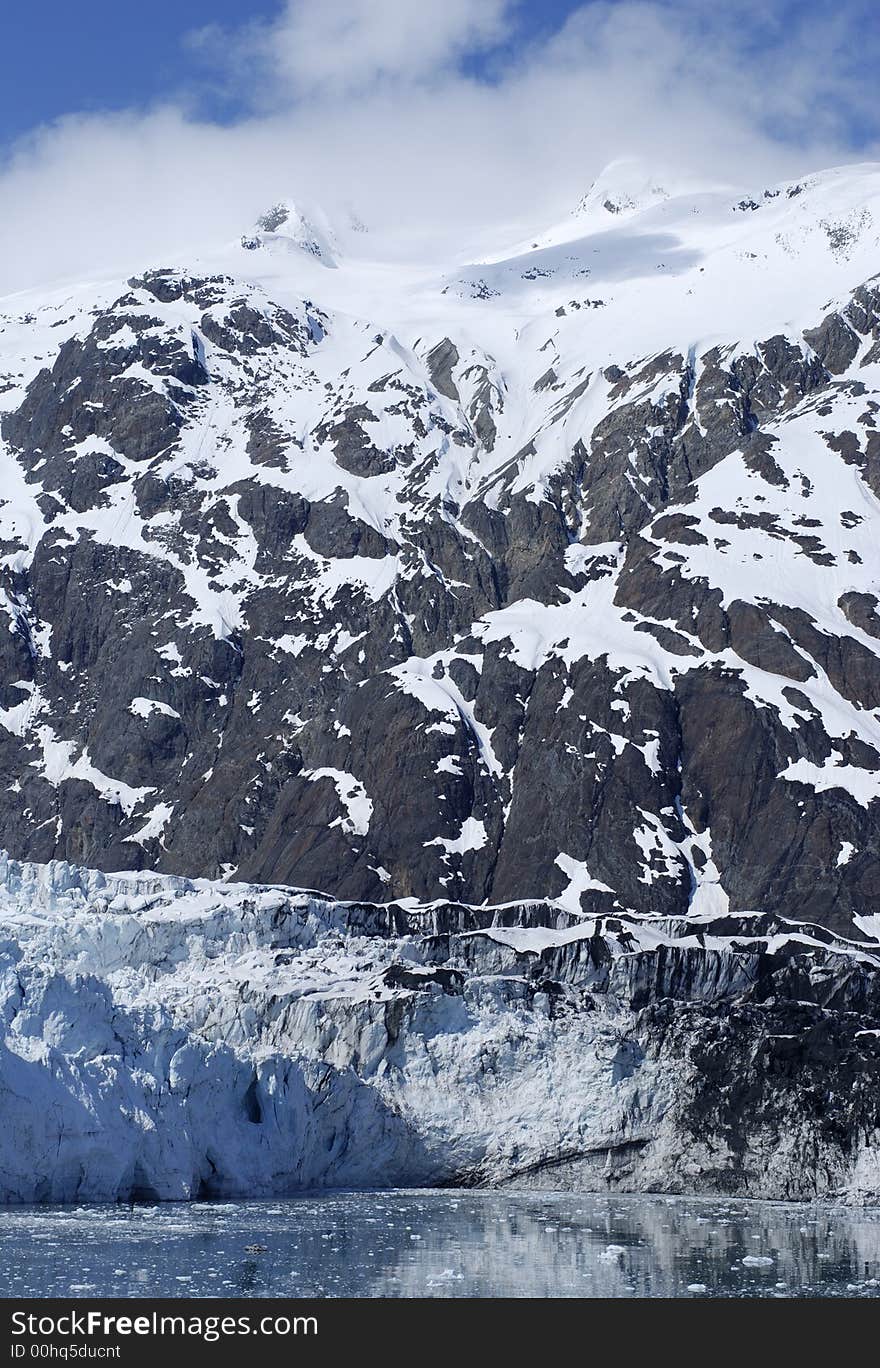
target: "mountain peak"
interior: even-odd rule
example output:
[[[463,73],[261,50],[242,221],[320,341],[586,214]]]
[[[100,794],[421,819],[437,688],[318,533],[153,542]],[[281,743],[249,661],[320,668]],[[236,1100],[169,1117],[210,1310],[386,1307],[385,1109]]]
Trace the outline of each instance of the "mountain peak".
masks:
[[[589,189],[576,206],[575,213],[579,215],[597,213],[616,216],[639,211],[670,198],[672,193],[665,185],[664,179],[644,163],[634,158],[621,158],[610,162],[594,180]]]
[[[242,237],[241,244],[246,250],[297,251],[311,256],[323,265],[334,269],[338,264],[338,245],[333,231],[323,211],[313,205],[307,209],[290,198],[274,203],[258,217],[253,230]]]

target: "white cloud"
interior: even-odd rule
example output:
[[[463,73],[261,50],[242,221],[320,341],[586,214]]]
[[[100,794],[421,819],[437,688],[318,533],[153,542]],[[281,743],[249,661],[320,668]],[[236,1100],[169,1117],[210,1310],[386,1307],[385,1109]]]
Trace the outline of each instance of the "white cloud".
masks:
[[[513,0],[445,0],[441,3],[414,3],[408,0],[291,0],[275,23],[250,24],[229,47],[223,34],[212,28],[195,37],[219,57],[224,50],[231,53],[233,69],[260,68],[276,89],[304,96],[360,93],[378,80],[411,83],[436,76],[464,54],[482,51],[505,39],[511,32]]]
[[[32,135],[14,150],[0,174],[0,292],[67,275],[104,273],[182,258],[195,247],[235,238],[267,203],[290,193],[334,204],[353,201],[366,220],[409,235],[453,235],[458,242],[485,225],[551,221],[575,202],[603,163],[625,154],[758,187],[769,178],[852,158],[851,125],[876,108],[872,77],[880,44],[864,2],[843,3],[827,16],[793,0],[731,0],[723,7],[690,0],[626,0],[584,4],[555,35],[529,44],[515,41],[519,4],[497,0],[296,0],[272,24],[198,35],[199,54],[248,106],[234,125],[222,127],[198,116],[198,79],[173,105],[147,112],[70,118]],[[492,79],[475,76],[473,58],[480,53]]]

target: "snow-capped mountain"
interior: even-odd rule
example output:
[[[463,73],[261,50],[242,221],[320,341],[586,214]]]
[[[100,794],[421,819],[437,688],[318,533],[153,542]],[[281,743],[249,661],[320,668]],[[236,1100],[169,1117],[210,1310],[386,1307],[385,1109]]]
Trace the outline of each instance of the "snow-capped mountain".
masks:
[[[187,265],[148,264],[134,277],[2,303],[3,596],[0,839],[18,857],[294,884],[354,898],[552,899],[568,911],[682,914],[708,906],[803,917],[850,934],[876,911],[880,721],[877,593],[880,169],[854,166],[756,192],[665,188],[637,168],[615,165],[564,223],[475,263],[383,260],[370,234],[340,233],[282,201],[243,242]]]
[[[0,1079],[22,1103],[1,1166],[9,1199],[273,1191],[319,1182],[547,1181],[800,1195],[878,1191],[876,1063],[880,861],[880,504],[880,167],[850,167],[752,191],[696,185],[617,162],[560,223],[519,225],[491,248],[440,261],[283,198],[237,241],[186,263],[146,263],[133,275],[0,300],[0,607],[0,845],[11,853],[0,878],[6,1032]],[[814,1102],[831,1060],[837,1084]]]
[[[324,215],[319,211],[311,209],[308,214],[291,201],[280,201],[259,217],[252,232],[242,236],[241,245],[246,250],[282,253],[297,252],[305,253],[329,268],[336,268],[339,248],[332,230]]]

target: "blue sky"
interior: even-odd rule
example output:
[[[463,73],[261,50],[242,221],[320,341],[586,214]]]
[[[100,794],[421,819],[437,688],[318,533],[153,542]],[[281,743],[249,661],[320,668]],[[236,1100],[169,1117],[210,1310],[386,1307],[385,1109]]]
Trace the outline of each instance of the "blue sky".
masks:
[[[253,21],[272,22],[284,8],[284,0],[151,0],[147,3],[122,3],[118,0],[43,0],[40,4],[7,2],[0,21],[4,59],[4,79],[0,86],[0,139],[5,145],[37,125],[67,114],[145,107],[166,99],[182,100],[208,120],[232,122],[246,111],[240,90],[223,87],[210,78],[187,36],[209,24],[236,30]],[[822,0],[769,0],[752,4],[703,2],[707,15],[726,8],[739,28],[744,51],[777,52],[784,62],[786,34],[815,20],[817,51],[824,40],[819,25],[830,8],[850,41],[849,66],[859,81],[873,80],[880,33],[880,6],[876,0],[839,0],[831,7]],[[560,27],[573,12],[595,4],[595,0],[517,0],[511,34],[500,46],[500,53],[513,56]],[[854,150],[876,139],[880,125],[880,98],[872,111],[860,105],[849,109],[848,91],[843,86],[839,93],[840,110]],[[479,50],[461,64],[480,78],[491,78],[492,64]],[[693,11],[693,1],[659,0],[675,19],[676,10]]]
[[[7,143],[38,125],[70,113],[120,110],[197,92],[198,108],[209,117],[227,121],[242,113],[242,102],[232,94],[221,94],[205,77],[204,69],[187,40],[187,35],[207,25],[240,26],[252,20],[272,20],[283,8],[282,0],[41,0],[40,4],[5,0],[0,26],[5,74],[0,86],[0,139]],[[559,26],[578,5],[578,0],[523,0],[518,12],[518,45]],[[474,64],[479,71],[484,65],[480,57]]]
[[[247,17],[268,17],[279,7],[270,0],[147,0],[43,0],[40,4],[6,1],[1,22],[5,80],[0,84],[0,128],[5,141],[28,131],[34,125],[74,112],[120,109],[145,104],[174,92],[192,79],[194,60],[184,41],[187,32],[210,23],[234,24]]]
[[[565,214],[608,162],[622,157],[746,189],[842,162],[880,158],[880,0],[491,0],[4,0],[0,0],[0,205],[0,293],[34,281],[181,253],[207,240],[233,241],[267,204],[287,195],[338,209],[355,204],[366,222],[408,232],[505,232],[525,207],[537,204],[548,223]]]

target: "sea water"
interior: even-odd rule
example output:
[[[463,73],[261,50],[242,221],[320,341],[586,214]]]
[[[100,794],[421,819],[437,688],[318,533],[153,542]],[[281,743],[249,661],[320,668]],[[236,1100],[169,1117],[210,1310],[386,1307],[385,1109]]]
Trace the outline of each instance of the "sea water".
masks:
[[[0,1283],[6,1297],[342,1297],[788,1297],[880,1295],[880,1211],[719,1199],[550,1193],[408,1190],[314,1194],[273,1201],[223,1201],[124,1206],[21,1207],[0,1209]]]

